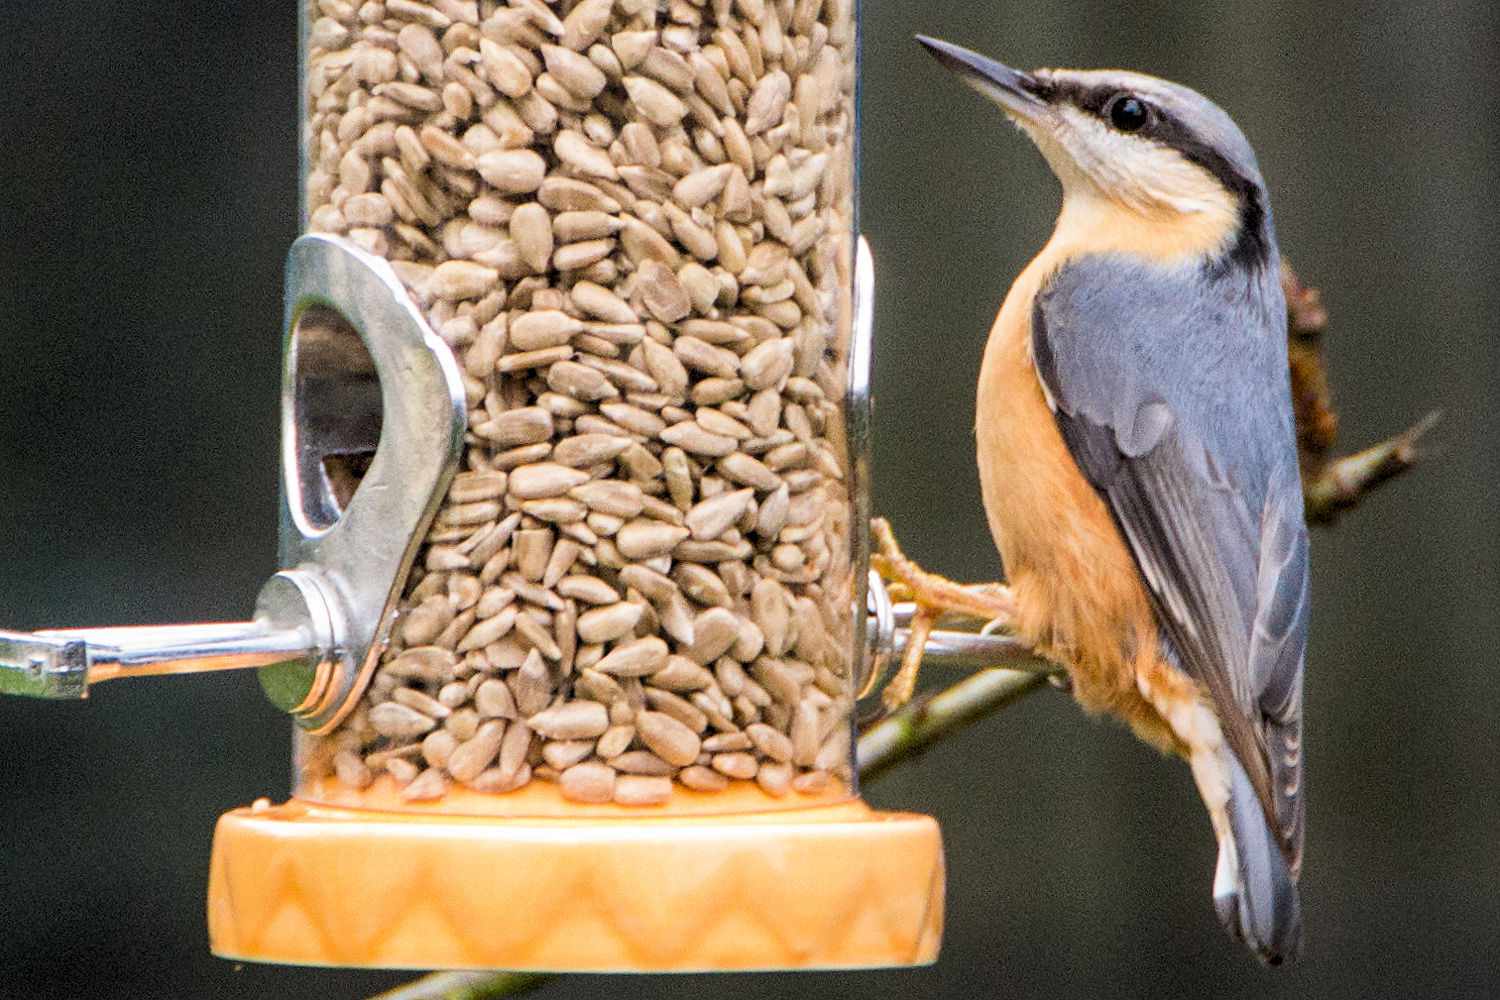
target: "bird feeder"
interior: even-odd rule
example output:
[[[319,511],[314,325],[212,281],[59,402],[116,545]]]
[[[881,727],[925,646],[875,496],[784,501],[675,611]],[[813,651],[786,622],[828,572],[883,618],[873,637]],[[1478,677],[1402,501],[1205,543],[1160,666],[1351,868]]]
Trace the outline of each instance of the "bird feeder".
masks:
[[[233,960],[339,966],[613,972],[908,966],[934,960],[941,935],[944,860],[932,818],[871,810],[859,797],[853,738],[857,700],[905,638],[868,569],[871,261],[855,233],[855,22],[849,1],[685,4],[600,0],[553,4],[399,0],[361,5],[323,0],[303,11],[304,234],[286,263],[279,570],[264,586],[248,623],[0,633],[0,692],[69,699],[112,677],[257,668],[267,697],[294,719],[292,798],[230,811],[215,831],[207,902],[212,951]],[[931,641],[963,659],[984,639]]]

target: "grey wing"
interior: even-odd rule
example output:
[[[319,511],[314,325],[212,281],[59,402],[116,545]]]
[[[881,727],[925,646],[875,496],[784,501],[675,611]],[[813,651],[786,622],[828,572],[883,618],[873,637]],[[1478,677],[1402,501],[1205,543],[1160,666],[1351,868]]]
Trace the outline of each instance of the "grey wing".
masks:
[[[1284,308],[1275,284],[1215,286],[1190,272],[1122,262],[1120,258],[1085,258],[1061,268],[1038,298],[1033,315],[1033,357],[1065,441],[1083,473],[1105,499],[1133,554],[1152,599],[1167,653],[1209,693],[1229,745],[1244,768],[1294,872],[1299,864],[1304,813],[1301,783],[1301,686],[1307,617],[1307,544],[1286,380]]]
[[[1249,660],[1253,672],[1252,681],[1266,725],[1266,741],[1279,831],[1290,848],[1289,860],[1294,876],[1300,867],[1305,825],[1302,754],[1302,691],[1310,599],[1308,584],[1309,555],[1300,478],[1289,488],[1277,491],[1263,516],[1258,584],[1258,612],[1254,622]]]

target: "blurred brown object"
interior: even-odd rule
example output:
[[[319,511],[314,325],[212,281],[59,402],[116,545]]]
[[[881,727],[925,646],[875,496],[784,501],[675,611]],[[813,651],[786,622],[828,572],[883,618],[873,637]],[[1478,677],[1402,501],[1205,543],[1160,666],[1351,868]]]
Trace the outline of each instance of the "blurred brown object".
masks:
[[[1288,310],[1288,354],[1307,517],[1310,523],[1330,524],[1380,486],[1414,467],[1420,456],[1416,446],[1423,435],[1440,419],[1440,413],[1434,410],[1405,431],[1357,453],[1335,458],[1332,453],[1338,432],[1339,418],[1333,407],[1322,343],[1329,319],[1318,290],[1304,285],[1287,259],[1282,260],[1282,282]]]

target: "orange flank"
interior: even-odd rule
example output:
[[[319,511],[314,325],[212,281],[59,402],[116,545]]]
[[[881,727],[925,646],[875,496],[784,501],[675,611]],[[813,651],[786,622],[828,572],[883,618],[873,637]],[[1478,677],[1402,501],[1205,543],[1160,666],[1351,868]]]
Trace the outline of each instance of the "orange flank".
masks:
[[[1031,353],[1032,312],[1037,292],[1064,262],[1084,250],[1098,249],[1089,234],[1098,226],[1097,211],[1071,213],[1065,208],[1053,238],[1017,279],[1000,310],[986,347],[978,387],[976,432],[981,488],[989,526],[1002,558],[1015,603],[1014,633],[1038,651],[1068,668],[1076,698],[1086,710],[1119,715],[1143,739],[1163,750],[1185,754],[1185,746],[1138,686],[1138,674],[1146,674],[1151,690],[1198,700],[1197,686],[1184,674],[1159,659],[1154,614],[1134,560],[1104,502],[1078,468],[1061,435],[1036,372]]]

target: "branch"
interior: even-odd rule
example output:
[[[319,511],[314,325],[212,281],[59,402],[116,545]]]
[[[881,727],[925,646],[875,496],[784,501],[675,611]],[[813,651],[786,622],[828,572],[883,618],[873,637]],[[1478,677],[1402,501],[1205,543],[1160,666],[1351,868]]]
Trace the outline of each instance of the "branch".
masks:
[[[918,756],[934,743],[1017,701],[1047,684],[1047,674],[1002,668],[992,668],[979,671],[932,696],[917,699],[879,722],[861,736],[858,747],[861,780],[873,780],[900,763]]]
[[[1340,421],[1333,407],[1322,340],[1328,325],[1328,315],[1317,290],[1303,285],[1288,260],[1282,259],[1282,280],[1288,315],[1288,357],[1307,520],[1311,523],[1332,524],[1338,516],[1363,500],[1369,493],[1412,468],[1420,456],[1415,444],[1437,422],[1439,414],[1434,411],[1405,432],[1355,454],[1338,459],[1332,456]]]
[[[1418,441],[1441,419],[1441,411],[1433,411],[1403,433],[1362,451],[1328,463],[1314,478],[1303,482],[1307,518],[1310,523],[1331,524],[1340,514],[1357,505],[1367,494],[1413,467],[1422,455],[1417,448]]]
[[[495,972],[482,971],[478,972],[437,972],[370,999],[373,1000],[497,1000],[501,998],[518,996],[530,992],[554,977],[550,975],[538,973]]]

